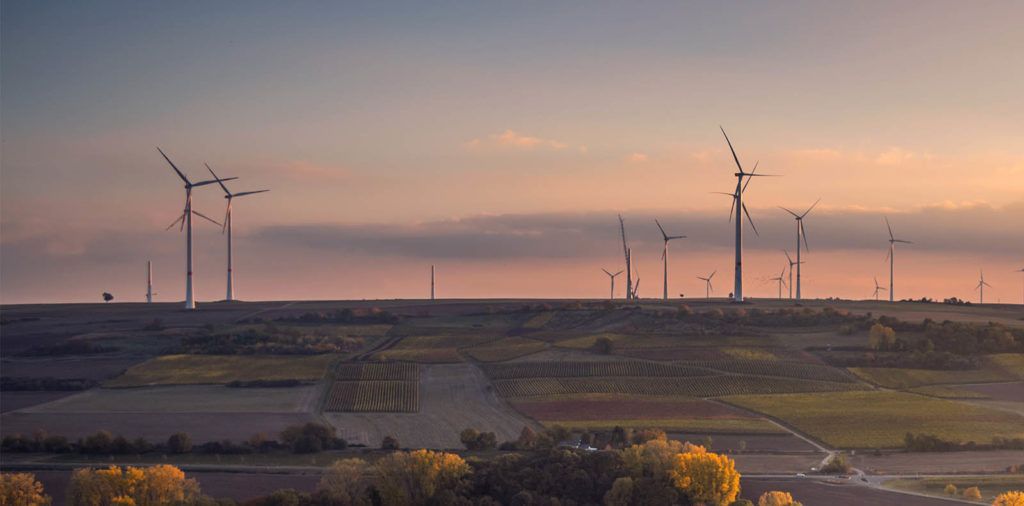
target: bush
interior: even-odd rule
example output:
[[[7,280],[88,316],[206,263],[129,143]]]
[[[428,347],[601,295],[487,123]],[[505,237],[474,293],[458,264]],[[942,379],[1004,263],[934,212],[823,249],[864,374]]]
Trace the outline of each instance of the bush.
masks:
[[[381,445],[381,449],[388,450],[398,450],[400,447],[400,441],[396,437],[388,435],[383,438]]]
[[[982,496],[978,487],[970,487],[964,490],[963,495],[964,499],[969,500],[980,500]]]
[[[296,453],[314,453],[326,449],[343,449],[347,447],[347,442],[343,439],[335,437],[336,432],[333,426],[309,422],[304,425],[295,425],[287,427],[280,435],[281,441]]]
[[[779,491],[769,491],[761,495],[758,501],[758,506],[802,506],[800,502],[794,501],[790,493]]]
[[[956,486],[951,483],[946,485],[944,489],[944,493],[951,496],[956,496],[958,491]]]
[[[595,340],[594,346],[594,350],[598,353],[603,354],[612,354],[614,347],[614,343],[611,338],[606,336],[602,336]]]
[[[193,445],[192,440],[189,434],[184,432],[179,432],[169,437],[167,444],[168,448],[171,453],[180,454],[191,452]]]
[[[824,466],[822,467],[821,472],[825,474],[845,474],[851,471],[852,467],[843,455],[838,454]]]

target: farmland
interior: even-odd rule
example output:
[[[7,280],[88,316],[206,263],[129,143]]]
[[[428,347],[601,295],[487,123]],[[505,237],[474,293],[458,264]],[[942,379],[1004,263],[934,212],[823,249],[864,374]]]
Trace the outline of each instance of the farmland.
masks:
[[[503,339],[493,344],[488,344],[466,348],[463,351],[471,357],[482,362],[498,362],[532,354],[547,348],[547,344],[536,340],[519,337],[510,337],[512,338]]]
[[[415,412],[419,410],[419,365],[407,363],[340,363],[334,366],[329,376],[334,380],[324,405],[324,410],[330,412]]]
[[[942,477],[906,478],[891,480],[884,482],[884,486],[899,490],[903,490],[941,497],[948,497],[944,490],[948,484],[954,485],[957,490],[961,491],[970,487],[977,487],[982,495],[982,501],[987,504],[991,503],[997,495],[1009,491],[1024,490],[1024,476],[994,476],[980,477],[974,476],[970,477],[944,476]]]
[[[158,357],[130,368],[122,375],[107,382],[107,387],[132,387],[162,385],[204,384],[228,383],[234,381],[285,380],[318,381],[323,377],[330,363],[337,359],[334,355],[323,355],[270,356],[262,355],[171,355]]]
[[[900,447],[907,432],[930,434],[948,440],[990,442],[994,436],[1015,438],[1024,436],[1024,419],[1020,415],[988,409],[956,402],[900,392],[865,391],[855,392],[788,394],[769,396],[750,395],[727,397],[726,402],[763,413],[780,420],[832,446],[843,448],[875,448]]]
[[[1000,372],[990,369],[968,370],[928,370],[916,369],[860,367],[862,368],[850,368],[850,371],[865,380],[878,385],[890,388],[910,388],[929,385],[975,383],[1000,382],[1010,379]]]
[[[522,397],[565,394],[607,393],[641,395],[679,395],[689,397],[716,397],[743,394],[775,394],[797,392],[839,392],[851,390],[862,390],[868,388],[860,384],[802,380],[786,378],[768,378],[752,376],[721,375],[686,378],[676,377],[597,377],[575,378],[533,378],[498,380],[494,382],[496,391],[504,397]]]

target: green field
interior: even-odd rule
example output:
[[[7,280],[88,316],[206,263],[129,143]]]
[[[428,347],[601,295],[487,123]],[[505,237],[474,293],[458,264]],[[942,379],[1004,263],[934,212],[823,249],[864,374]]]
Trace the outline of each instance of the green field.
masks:
[[[963,489],[977,486],[982,495],[982,502],[989,505],[999,494],[1010,491],[1024,491],[1024,475],[1008,476],[959,477],[954,476],[919,478],[905,478],[890,480],[883,482],[883,486],[894,489],[943,497],[951,497],[943,491],[948,484],[954,485],[958,492],[958,497],[962,498]]]
[[[861,378],[872,383],[889,388],[910,388],[929,385],[977,383],[1008,381],[1013,380],[1000,371],[989,369],[967,370],[937,370],[888,368],[857,367],[848,369]]]
[[[946,440],[973,441],[987,444],[995,436],[1015,438],[1024,436],[1024,417],[1008,412],[997,411],[957,402],[901,392],[862,391],[852,392],[733,396],[722,399],[732,404],[760,412],[780,420],[832,446],[842,448],[883,448],[902,447],[906,432],[930,434]]]
[[[337,355],[326,354],[322,355],[183,355],[169,355],[155,358],[129,368],[124,374],[108,381],[104,386],[113,387],[130,387],[164,385],[202,384],[222,384],[234,381],[283,380],[317,381],[324,377],[329,365],[337,359]]]

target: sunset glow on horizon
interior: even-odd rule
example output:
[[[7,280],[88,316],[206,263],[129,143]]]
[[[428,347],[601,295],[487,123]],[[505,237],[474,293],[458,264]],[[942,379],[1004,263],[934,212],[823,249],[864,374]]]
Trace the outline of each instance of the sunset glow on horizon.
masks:
[[[957,297],[977,303],[979,272],[985,271],[985,302],[1022,303],[1024,256],[1024,46],[1024,4],[783,2],[622,4],[613,2],[328,4],[255,2],[99,3],[4,1],[0,18],[2,156],[0,165],[0,303],[99,302],[106,291],[118,302],[144,301],[146,261],[153,260],[156,302],[184,300],[184,234],[164,230],[182,211],[181,182],[156,150],[157,145],[192,179],[207,179],[206,162],[237,192],[270,188],[271,192],[233,203],[235,294],[241,300],[428,298],[431,265],[436,265],[438,298],[602,298],[608,295],[608,271],[624,269],[617,214],[625,219],[644,298],[661,298],[661,238],[655,218],[671,233],[688,236],[669,245],[669,296],[704,297],[703,277],[715,271],[714,297],[732,292],[733,242],[728,193],[735,187],[735,164],[719,128],[724,126],[744,167],[779,176],[755,179],[743,196],[760,234],[744,225],[744,296],[776,298],[776,277],[796,248],[793,218],[779,207],[803,210],[822,198],[805,222],[810,250],[804,253],[803,297],[869,299],[877,281],[888,288],[886,216],[902,243],[896,253],[896,299]],[[224,299],[226,240],[215,224],[195,221],[196,295],[199,302]],[[218,221],[225,215],[223,193],[214,185],[194,190],[194,208]]]

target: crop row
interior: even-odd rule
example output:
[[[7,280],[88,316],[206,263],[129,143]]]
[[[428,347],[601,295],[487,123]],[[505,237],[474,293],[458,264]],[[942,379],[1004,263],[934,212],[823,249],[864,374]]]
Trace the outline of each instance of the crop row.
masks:
[[[824,365],[804,362],[792,361],[762,360],[702,360],[681,362],[677,364],[688,366],[706,368],[741,374],[792,378],[809,380],[839,382],[857,382],[856,377],[843,370]]]
[[[380,363],[364,363],[344,362],[338,364],[335,368],[335,378],[339,380],[386,380],[409,381],[418,381],[419,366],[416,364],[396,362]]]
[[[670,395],[692,397],[713,397],[746,394],[768,394],[806,392],[832,392],[867,389],[862,384],[803,380],[788,378],[774,378],[728,375],[705,377],[649,377],[533,378],[498,380],[494,382],[496,391],[503,397],[522,397],[570,394],[605,393],[639,395]]]
[[[336,381],[332,386],[325,407],[325,411],[344,412],[417,412],[419,408],[419,393],[418,382],[404,381]]]
[[[488,376],[497,379],[532,378],[605,377],[611,376],[636,377],[680,377],[713,375],[714,373],[704,369],[671,364],[641,361],[601,361],[579,362],[555,362],[528,362],[489,364],[482,366]]]

